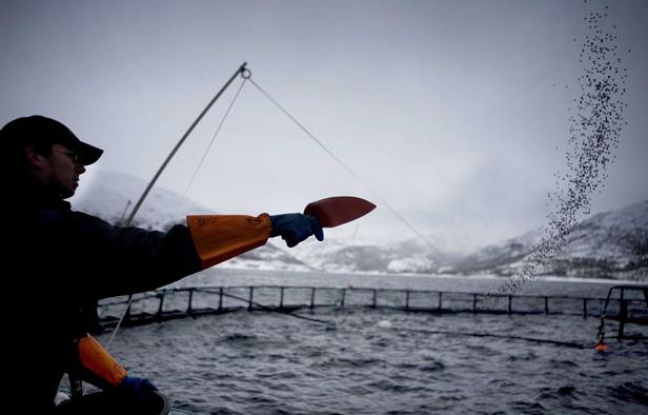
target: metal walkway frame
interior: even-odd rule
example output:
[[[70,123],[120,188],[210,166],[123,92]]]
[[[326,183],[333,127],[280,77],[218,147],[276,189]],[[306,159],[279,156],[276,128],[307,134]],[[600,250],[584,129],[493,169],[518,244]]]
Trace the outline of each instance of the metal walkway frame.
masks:
[[[526,314],[565,315],[601,318],[619,322],[618,337],[623,337],[626,324],[648,324],[648,285],[619,285],[610,288],[607,297],[589,297],[503,294],[495,296],[484,293],[390,289],[281,286],[214,286],[179,288],[165,288],[140,294],[134,297],[122,322],[123,326],[132,326],[183,318],[222,314],[240,310],[290,313],[299,310],[310,310],[326,308],[362,307],[400,310],[406,312],[447,313]],[[99,303],[99,321],[102,328],[108,328],[116,325],[127,303],[126,299],[119,297]]]

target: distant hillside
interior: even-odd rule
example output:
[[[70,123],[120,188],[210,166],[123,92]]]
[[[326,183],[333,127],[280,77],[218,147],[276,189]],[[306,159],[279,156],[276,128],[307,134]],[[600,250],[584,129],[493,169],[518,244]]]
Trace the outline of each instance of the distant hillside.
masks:
[[[597,278],[610,278],[640,280],[648,279],[648,200],[619,210],[596,214],[574,227],[568,235],[564,243],[549,260],[542,264],[542,273],[548,275]],[[492,245],[464,258],[455,265],[454,271],[468,274],[488,272],[507,276],[519,273],[533,251],[541,240],[542,234],[539,230],[519,237],[505,241],[498,245]]]
[[[310,240],[293,249],[287,249],[281,240],[271,240],[263,247],[228,261],[218,266],[253,269],[377,273],[403,273],[481,275],[485,274],[507,276],[519,274],[544,236],[541,229],[499,243],[487,246],[469,255],[457,257],[429,246],[417,239],[393,244],[352,245],[345,241],[327,238],[325,244]],[[648,281],[648,200],[614,211],[595,214],[572,229],[565,242],[550,260],[543,263],[538,274],[544,275]],[[108,172],[98,172],[91,182],[85,185],[85,190],[72,200],[74,208],[96,215],[115,223],[126,216],[145,188],[146,182],[127,175]],[[188,200],[183,200],[175,193],[155,187],[136,216],[133,224],[146,228],[163,230],[180,221],[186,213],[209,214],[216,213]]]
[[[348,246],[340,243],[303,250],[297,255],[301,260],[323,270],[344,272],[415,273],[510,276],[520,274],[543,238],[543,230],[536,230],[520,236],[487,246],[471,254],[459,257],[433,249],[416,239],[392,245],[371,246]],[[574,227],[554,255],[538,267],[537,275],[543,275],[648,281],[648,200],[616,211],[596,214]]]
[[[128,216],[146,188],[147,182],[125,174],[98,170],[93,172],[93,176],[82,186],[83,190],[71,200],[73,208],[91,214],[98,216],[112,223],[120,223]],[[171,226],[184,221],[184,217],[188,214],[212,214],[219,213],[186,199],[182,200],[181,196],[158,186],[154,186],[134,218],[132,224],[146,229],[165,230]],[[307,271],[313,268],[297,259],[271,242],[265,246],[225,262],[221,265],[234,268]]]

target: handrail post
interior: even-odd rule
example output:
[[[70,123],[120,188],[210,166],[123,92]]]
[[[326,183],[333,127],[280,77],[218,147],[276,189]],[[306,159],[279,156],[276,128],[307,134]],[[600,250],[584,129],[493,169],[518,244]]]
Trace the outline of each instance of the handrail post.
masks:
[[[618,339],[622,339],[624,336],[624,329],[627,319],[627,300],[623,299],[620,303],[619,328],[618,326]]]
[[[165,291],[160,291],[158,294],[158,296],[160,300],[157,313],[157,317],[155,318],[159,319],[161,318],[163,311],[163,306],[165,295]]]
[[[627,301],[624,297],[624,290],[622,287],[620,291],[619,316],[619,320],[618,333],[617,338],[622,339],[624,335],[624,328],[627,320],[628,314],[628,308]]]

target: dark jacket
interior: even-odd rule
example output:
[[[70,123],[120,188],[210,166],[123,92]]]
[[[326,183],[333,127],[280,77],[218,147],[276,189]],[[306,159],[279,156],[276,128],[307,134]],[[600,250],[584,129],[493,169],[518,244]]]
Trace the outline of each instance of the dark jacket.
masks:
[[[186,225],[176,225],[166,233],[135,228],[115,226],[99,218],[71,210],[70,204],[51,194],[40,184],[29,181],[21,184],[13,194],[18,196],[16,200],[3,201],[4,239],[2,259],[5,287],[2,303],[3,313],[8,331],[3,336],[5,363],[9,369],[2,375],[6,378],[3,396],[15,401],[20,412],[34,414],[46,413],[52,409],[53,401],[66,368],[71,339],[89,330],[83,308],[103,298],[131,294],[157,288],[201,270],[201,263]]]

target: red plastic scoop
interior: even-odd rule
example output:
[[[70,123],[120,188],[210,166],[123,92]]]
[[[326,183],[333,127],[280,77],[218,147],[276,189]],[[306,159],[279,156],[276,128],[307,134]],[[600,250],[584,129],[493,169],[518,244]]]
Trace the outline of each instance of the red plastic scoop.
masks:
[[[376,205],[368,201],[361,198],[350,196],[337,196],[323,199],[309,203],[305,208],[303,213],[317,217],[322,227],[326,228],[335,227],[357,219],[367,214],[375,209]]]

